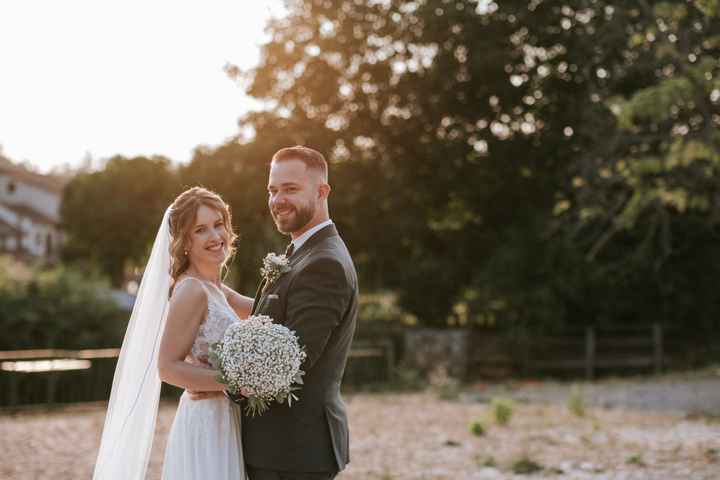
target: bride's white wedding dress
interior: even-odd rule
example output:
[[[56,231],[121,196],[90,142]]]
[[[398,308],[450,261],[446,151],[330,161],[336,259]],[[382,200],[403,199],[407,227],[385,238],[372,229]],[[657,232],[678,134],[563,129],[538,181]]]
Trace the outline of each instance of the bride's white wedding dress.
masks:
[[[241,416],[240,407],[223,396],[200,400],[192,400],[185,391],[181,396],[176,414],[167,441],[162,474],[162,480],[244,480],[245,476],[241,439]],[[221,290],[213,284],[193,277],[186,277],[177,284],[187,281],[195,281],[200,283],[207,294],[208,308],[206,320],[201,324],[191,350],[191,354],[194,360],[207,362],[209,345],[221,340],[225,329],[233,322],[239,319]]]

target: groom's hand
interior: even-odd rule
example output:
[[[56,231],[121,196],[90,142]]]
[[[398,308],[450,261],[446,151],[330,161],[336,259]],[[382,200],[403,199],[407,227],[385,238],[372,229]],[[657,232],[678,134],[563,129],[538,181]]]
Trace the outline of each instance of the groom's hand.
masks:
[[[223,392],[217,391],[203,391],[187,389],[186,390],[191,400],[201,400],[223,396]],[[188,355],[185,360],[185,361],[194,365],[199,366],[205,368],[211,368],[210,364],[206,358],[196,358],[192,355]]]

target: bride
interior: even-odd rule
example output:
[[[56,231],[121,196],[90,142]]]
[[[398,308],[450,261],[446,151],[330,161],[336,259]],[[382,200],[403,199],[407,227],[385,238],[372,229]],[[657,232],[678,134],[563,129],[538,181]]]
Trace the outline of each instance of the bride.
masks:
[[[233,233],[229,208],[216,193],[195,186],[179,195],[165,213],[146,268],[117,364],[109,405],[94,473],[93,480],[144,479],[148,464],[156,420],[161,381],[192,391],[206,392],[203,400],[193,400],[187,391],[182,394],[167,442],[162,477],[169,480],[197,479],[236,480],[245,478],[242,452],[239,407],[223,395],[224,385],[216,381],[217,371],[207,366],[209,345],[220,340],[229,323],[249,316],[253,300],[235,292],[221,282],[221,272],[233,250],[232,245],[236,237]]]

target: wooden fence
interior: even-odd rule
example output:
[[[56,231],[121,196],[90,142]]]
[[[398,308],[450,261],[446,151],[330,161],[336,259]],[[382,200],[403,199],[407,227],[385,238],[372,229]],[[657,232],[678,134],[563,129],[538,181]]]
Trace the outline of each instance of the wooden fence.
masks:
[[[625,370],[632,369],[642,369],[660,373],[670,360],[664,352],[663,328],[658,323],[649,328],[630,328],[598,329],[594,327],[585,327],[583,338],[573,337],[544,337],[536,340],[543,346],[542,350],[534,349],[532,357],[526,359],[523,367],[526,371],[549,370],[582,370],[587,380],[594,379],[598,370],[603,369]],[[553,357],[552,352],[562,351],[562,357]],[[578,350],[582,347],[582,355]]]
[[[588,381],[604,374],[659,373],[669,369],[686,369],[702,366],[712,359],[720,358],[719,346],[709,338],[700,336],[695,332],[678,329],[668,330],[659,324],[643,326],[588,327],[554,336],[534,336],[523,339],[511,339],[493,331],[475,331],[471,338],[468,370],[470,378],[504,378],[520,375],[530,376],[547,375],[584,376]]]
[[[120,349],[64,350],[54,349],[7,351],[0,351],[0,407],[9,407],[25,405],[100,401],[109,399],[115,367]],[[371,343],[357,342],[353,345],[345,374],[345,382],[351,385],[357,385],[389,380],[395,367],[395,355],[393,343],[381,341]],[[162,395],[168,397],[177,397],[181,390],[163,383]]]

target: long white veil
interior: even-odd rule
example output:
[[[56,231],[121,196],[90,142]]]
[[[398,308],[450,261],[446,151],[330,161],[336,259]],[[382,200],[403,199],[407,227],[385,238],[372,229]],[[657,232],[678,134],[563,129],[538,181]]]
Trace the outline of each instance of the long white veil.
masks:
[[[168,298],[171,281],[170,268],[171,264],[170,251],[171,238],[169,221],[171,206],[164,215],[152,249],[151,255],[144,273],[125,335],[116,369],[99,451],[93,476],[93,480],[143,480],[147,469],[155,428],[161,383],[157,369],[159,345],[167,314]]]

